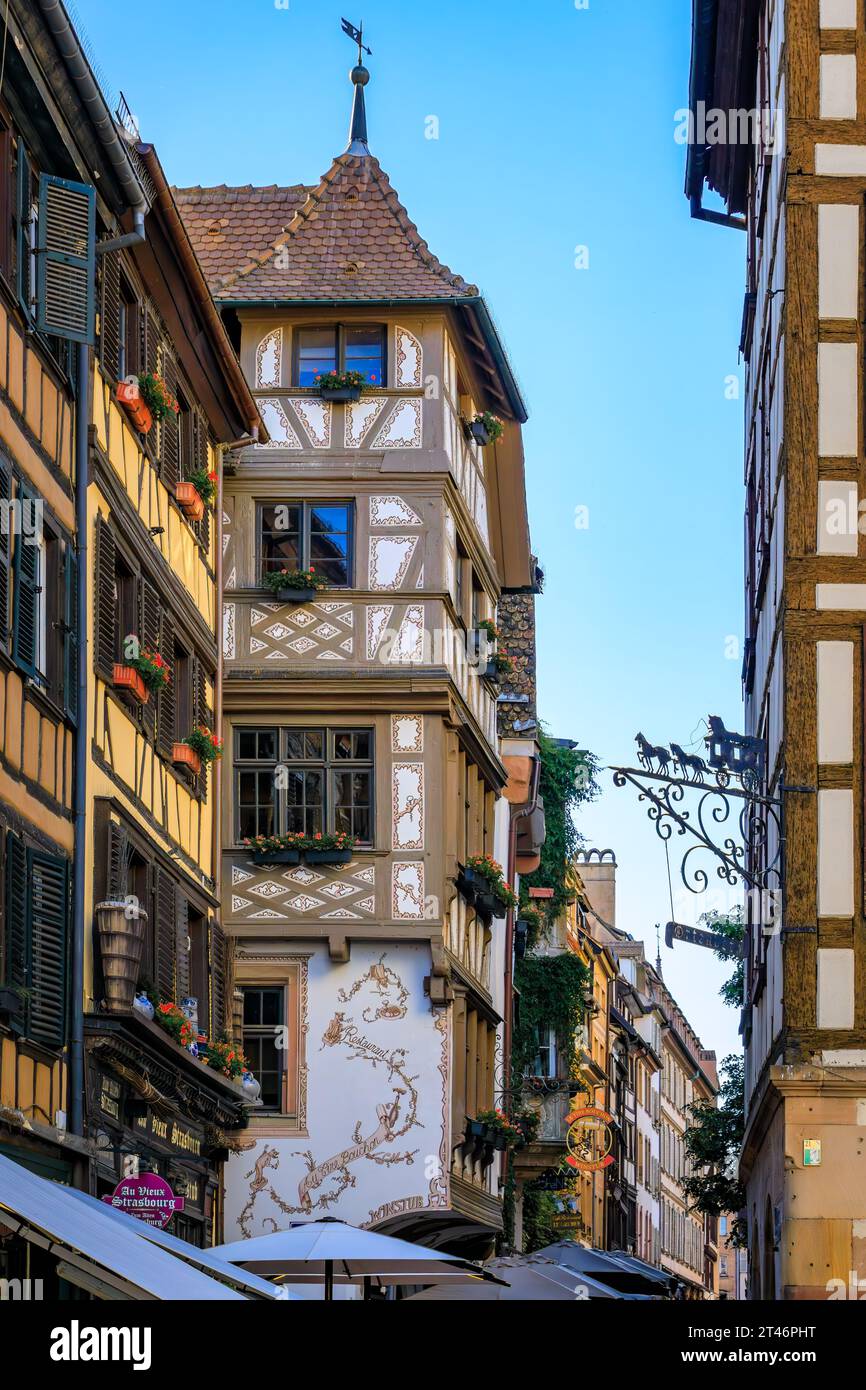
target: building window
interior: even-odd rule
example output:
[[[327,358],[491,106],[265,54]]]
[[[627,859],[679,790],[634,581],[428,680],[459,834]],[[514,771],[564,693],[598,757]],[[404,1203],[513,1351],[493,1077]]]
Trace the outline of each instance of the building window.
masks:
[[[260,512],[260,536],[261,568],[263,573],[284,569],[313,569],[332,587],[346,587],[351,583],[352,559],[353,506],[347,503],[318,503],[294,501],[262,506]]]
[[[548,1027],[536,1026],[536,1052],[530,1067],[530,1076],[547,1078],[557,1076],[557,1042],[555,1030]]]
[[[372,386],[384,386],[386,378],[386,340],[384,327],[365,325],[338,325],[336,326],[300,328],[295,331],[294,384],[300,387],[315,387],[317,377],[325,373],[336,371],[360,371]]]
[[[373,736],[371,730],[335,729],[291,729],[274,730],[237,729],[235,736],[235,784],[236,824],[238,840],[262,835],[292,833],[345,832],[364,844],[373,843]]]
[[[283,1064],[284,1048],[278,1045],[286,1025],[285,992],[282,987],[243,986],[243,1051],[249,1066],[261,1085],[261,1103],[266,1110],[281,1111],[284,1107],[283,1079],[284,1075]]]

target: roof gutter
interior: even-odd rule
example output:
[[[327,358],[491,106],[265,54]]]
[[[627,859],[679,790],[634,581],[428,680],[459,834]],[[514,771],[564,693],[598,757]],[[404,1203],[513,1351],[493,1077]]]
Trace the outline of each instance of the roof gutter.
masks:
[[[127,204],[133,211],[143,229],[143,220],[148,208],[147,199],[124,144],[118,133],[118,126],[107,105],[74,29],[60,0],[38,0],[45,23],[76,85],[82,102],[102,144],[113,172],[117,179]]]
[[[528,411],[493,319],[482,295],[459,295],[416,299],[402,298],[375,300],[377,306],[402,308],[447,307],[473,310],[486,345],[495,361],[516,417],[522,425],[528,420]],[[302,298],[246,299],[219,298],[218,303],[221,308],[248,308],[273,309],[309,306],[331,308],[368,306],[373,302],[354,298],[318,298],[306,296]]]
[[[252,437],[259,442],[267,442],[268,436],[242,370],[228,337],[225,326],[216,307],[156,152],[153,144],[139,144],[137,148],[156,191],[156,203],[173,233],[176,248],[184,270],[188,277],[198,305],[212,334],[227,378],[240,411],[248,426]]]

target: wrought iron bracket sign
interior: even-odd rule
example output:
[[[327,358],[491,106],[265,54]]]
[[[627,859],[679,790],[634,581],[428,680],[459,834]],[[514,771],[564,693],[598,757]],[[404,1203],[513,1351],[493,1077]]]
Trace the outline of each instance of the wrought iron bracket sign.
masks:
[[[680,940],[722,953],[725,957],[733,959],[741,955],[740,943],[726,936],[699,928],[674,922],[667,922],[665,930],[665,945],[671,950],[674,940]]]
[[[743,883],[762,894],[781,891],[784,844],[784,803],[780,796],[770,796],[765,793],[766,748],[763,740],[729,732],[717,716],[710,716],[707,759],[685,751],[679,744],[653,745],[640,732],[636,737],[638,767],[612,767],[615,787],[633,786],[661,840],[668,843],[675,833],[693,841],[683,855],[679,871],[685,888],[697,895],[707,890],[713,865],[718,878],[731,887]],[[782,786],[779,792],[812,790]]]

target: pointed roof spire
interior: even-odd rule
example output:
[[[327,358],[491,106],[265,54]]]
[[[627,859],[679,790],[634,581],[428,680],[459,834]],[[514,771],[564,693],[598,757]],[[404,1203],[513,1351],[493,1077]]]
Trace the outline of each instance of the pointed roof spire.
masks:
[[[370,78],[369,70],[363,65],[363,56],[365,52],[371,56],[371,50],[363,44],[363,25],[359,29],[345,19],[341,19],[342,29],[358,46],[358,61],[349,74],[354,87],[354,93],[348,145],[345,153],[362,157],[371,155],[368,144],[364,89]]]
[[[658,923],[656,926],[657,951],[655,968],[660,978],[662,978],[662,964],[660,952],[660,927]]]

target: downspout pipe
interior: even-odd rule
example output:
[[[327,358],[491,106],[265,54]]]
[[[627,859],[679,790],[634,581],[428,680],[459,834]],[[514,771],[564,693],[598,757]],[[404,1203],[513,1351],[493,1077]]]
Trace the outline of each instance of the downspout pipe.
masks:
[[[73,936],[71,970],[72,1009],[69,1048],[69,1082],[68,1127],[73,1135],[84,1136],[84,977],[87,844],[86,813],[87,809],[89,630],[89,582],[88,509],[91,351],[87,343],[78,346],[75,427],[75,494],[78,636],[78,690],[74,764]]]

